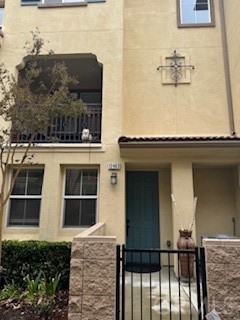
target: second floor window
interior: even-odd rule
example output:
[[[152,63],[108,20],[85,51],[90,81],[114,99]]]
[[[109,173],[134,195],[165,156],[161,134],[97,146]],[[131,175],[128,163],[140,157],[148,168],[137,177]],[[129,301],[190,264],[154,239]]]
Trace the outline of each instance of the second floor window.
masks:
[[[4,26],[3,25],[3,21],[4,11],[4,2],[0,2],[0,27]]]
[[[187,26],[191,27],[192,26],[209,26],[214,25],[213,6],[213,1],[211,0],[177,0],[178,6],[178,24],[182,27]]]

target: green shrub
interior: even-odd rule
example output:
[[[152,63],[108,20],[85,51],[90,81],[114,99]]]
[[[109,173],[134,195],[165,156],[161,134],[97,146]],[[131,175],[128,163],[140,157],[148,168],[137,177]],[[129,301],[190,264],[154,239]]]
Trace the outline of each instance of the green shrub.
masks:
[[[4,240],[3,245],[2,262],[3,270],[0,283],[2,288],[4,284],[13,282],[22,287],[24,283],[23,279],[27,274],[31,278],[37,278],[40,269],[44,273],[47,279],[54,278],[56,274],[62,273],[59,283],[60,288],[67,289],[69,285],[70,256],[71,252],[71,242],[57,242],[35,241],[22,241]]]

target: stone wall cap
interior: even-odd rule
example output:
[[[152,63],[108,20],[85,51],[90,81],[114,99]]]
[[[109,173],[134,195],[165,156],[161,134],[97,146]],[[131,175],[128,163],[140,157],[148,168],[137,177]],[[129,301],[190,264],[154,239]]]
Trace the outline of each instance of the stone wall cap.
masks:
[[[105,222],[100,222],[85,230],[73,238],[76,240],[77,238],[81,238],[91,236],[97,235],[98,236],[104,236],[105,230]]]
[[[207,246],[211,245],[211,246],[215,245],[217,246],[221,245],[228,246],[234,245],[233,246],[239,245],[240,247],[240,239],[217,239],[203,238],[202,240],[203,246]]]
[[[224,234],[220,233],[222,234],[213,234],[206,236],[201,237],[204,239],[204,238],[213,239],[237,239],[237,237],[233,235],[228,234]]]
[[[82,241],[91,242],[116,242],[116,238],[118,237],[114,236],[78,236],[73,238],[73,241],[77,242],[79,241],[84,242]]]
[[[85,237],[84,240],[86,242],[97,242],[95,241],[100,242],[116,242],[116,238],[118,237],[114,236],[91,236],[89,237]]]

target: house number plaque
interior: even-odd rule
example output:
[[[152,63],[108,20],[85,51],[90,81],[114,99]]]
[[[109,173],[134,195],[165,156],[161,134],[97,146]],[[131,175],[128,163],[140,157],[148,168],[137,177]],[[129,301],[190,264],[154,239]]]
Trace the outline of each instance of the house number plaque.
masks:
[[[108,165],[108,169],[111,170],[120,170],[121,168],[121,164],[119,163],[109,163]]]

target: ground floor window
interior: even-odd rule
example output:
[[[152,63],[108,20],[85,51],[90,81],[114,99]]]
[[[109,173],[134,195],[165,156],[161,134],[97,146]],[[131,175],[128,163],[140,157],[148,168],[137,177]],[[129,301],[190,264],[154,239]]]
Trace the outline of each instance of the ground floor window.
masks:
[[[10,198],[9,211],[8,222],[8,226],[39,226],[39,219],[40,213],[41,199],[44,169],[40,168],[34,169],[22,169],[16,179]],[[14,169],[13,174],[16,173]]]
[[[64,197],[64,208],[63,227],[87,227],[95,224],[96,220],[97,198],[97,189],[98,169],[90,169],[70,168],[66,170],[66,175]]]

